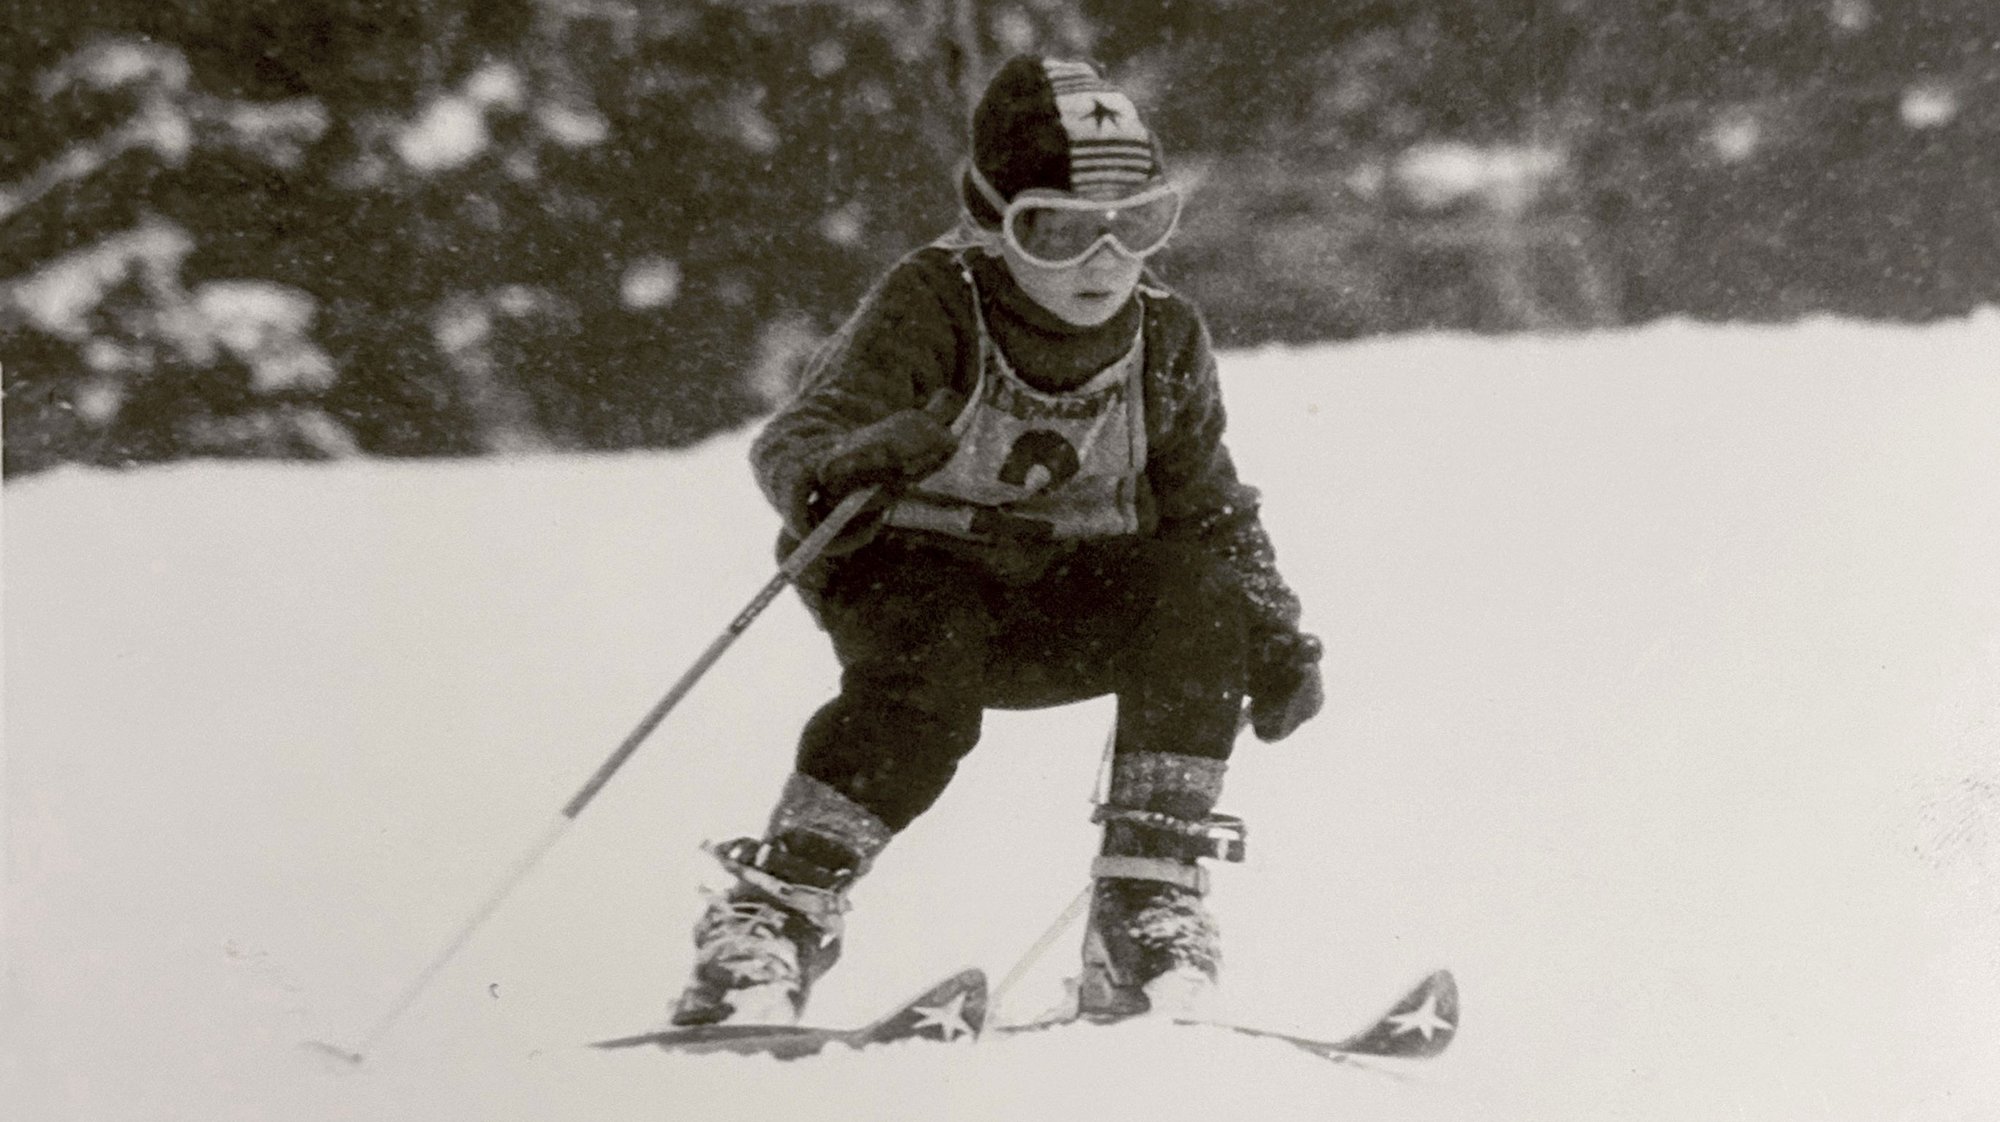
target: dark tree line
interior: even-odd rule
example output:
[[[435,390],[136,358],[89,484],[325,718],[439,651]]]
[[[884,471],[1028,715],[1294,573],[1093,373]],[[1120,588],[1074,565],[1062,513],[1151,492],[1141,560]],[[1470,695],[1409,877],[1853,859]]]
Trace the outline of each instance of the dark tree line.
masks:
[[[786,392],[800,361],[887,262],[947,226],[967,104],[996,60],[1025,48],[1092,55],[1141,96],[1178,172],[1197,183],[1189,225],[1160,267],[1202,301],[1224,343],[1337,338],[1432,327],[1557,330],[1640,322],[1665,315],[1773,319],[1823,312],[1923,320],[2000,299],[2000,9],[1988,0],[1352,0],[1106,0],[189,0],[168,4],[87,0],[30,10],[0,60],[0,339],[8,475],[68,462],[120,465],[199,455],[428,455],[681,445],[758,416]]]

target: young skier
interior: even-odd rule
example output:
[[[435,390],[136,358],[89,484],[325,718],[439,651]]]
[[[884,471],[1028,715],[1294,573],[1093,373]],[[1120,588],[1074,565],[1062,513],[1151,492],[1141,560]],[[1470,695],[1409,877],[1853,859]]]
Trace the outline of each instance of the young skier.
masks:
[[[958,230],[898,262],[817,357],[797,398],[771,418],[751,451],[758,481],[783,518],[786,550],[849,493],[880,486],[885,501],[868,532],[845,539],[799,585],[842,664],[841,692],[811,718],[764,834],[715,847],[736,884],[697,921],[694,975],[671,1014],[674,1025],[796,1022],[813,984],[837,958],[847,893],[895,835],[935,802],[979,737],[984,708],[1040,708],[1113,692],[1117,716],[1101,855],[1097,859],[1080,1000],[1085,1015],[1116,1017],[1197,1001],[1215,981],[1220,953],[1197,857],[1218,856],[1223,819],[1211,817],[1244,712],[1261,740],[1282,740],[1321,707],[1320,643],[1298,630],[1299,603],[1278,573],[1253,490],[1240,482],[1223,442],[1224,412],[1207,334],[1196,310],[1144,272],[1144,259],[1165,246],[1178,221],[1182,195],[1164,175],[1159,147],[1131,101],[1088,64],[1022,56],[997,71],[974,113]]]

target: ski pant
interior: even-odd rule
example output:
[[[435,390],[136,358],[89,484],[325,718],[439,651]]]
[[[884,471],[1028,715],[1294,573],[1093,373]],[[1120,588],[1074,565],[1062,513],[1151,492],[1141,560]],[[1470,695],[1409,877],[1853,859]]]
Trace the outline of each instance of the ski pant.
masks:
[[[830,787],[873,814],[894,833],[934,804],[979,738],[985,708],[1040,708],[1110,693],[1117,695],[1116,753],[1166,753],[1226,761],[1238,732],[1249,648],[1243,600],[1225,560],[1201,546],[1137,537],[1081,542],[1030,582],[1005,582],[974,560],[912,535],[886,534],[832,568],[809,598],[842,663],[841,692],[810,719],[798,745],[797,772]]]

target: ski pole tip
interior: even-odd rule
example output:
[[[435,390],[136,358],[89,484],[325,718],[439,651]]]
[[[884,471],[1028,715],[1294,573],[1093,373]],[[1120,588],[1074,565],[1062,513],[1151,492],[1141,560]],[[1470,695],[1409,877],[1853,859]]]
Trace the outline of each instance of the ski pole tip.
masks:
[[[309,1040],[301,1043],[300,1047],[321,1056],[342,1062],[350,1067],[359,1067],[364,1059],[362,1053],[343,1048],[323,1041]]]

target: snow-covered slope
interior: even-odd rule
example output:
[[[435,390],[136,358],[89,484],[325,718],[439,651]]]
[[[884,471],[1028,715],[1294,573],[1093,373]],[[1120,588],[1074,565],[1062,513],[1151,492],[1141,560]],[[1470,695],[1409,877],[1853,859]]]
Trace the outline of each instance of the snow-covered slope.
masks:
[[[1466,1025],[1451,1054],[1403,1074],[1344,1070],[1269,1046],[1168,1030],[1086,1029],[952,1050],[918,1046],[797,1063],[588,1051],[580,1043],[655,1025],[680,978],[705,866],[695,843],[756,829],[788,764],[795,730],[835,684],[825,643],[790,597],[757,624],[358,1069],[331,1068],[299,1041],[355,1042],[653,701],[766,578],[772,524],[746,475],[740,435],[679,455],[420,464],[202,464],[125,474],[61,471],[6,488],[4,1116],[30,1120],[887,1118],[1976,1119],[2000,1110],[2000,528],[2000,316],[1919,329],[1822,322],[1783,328],[1669,326],[1564,339],[1418,338],[1228,356],[1233,445],[1329,653],[1330,711],[1282,746],[1243,743],[1224,807],[1251,822],[1251,861],[1217,873],[1235,1011],[1273,1026],[1339,1032],[1437,964],[1459,973]],[[1086,808],[1111,711],[1103,701],[1051,712],[997,714],[954,789],[895,845],[857,895],[846,962],[821,987],[815,1019],[852,1024],[961,964],[1003,973],[1079,890],[1093,840]],[[1054,999],[1069,935],[1002,1012],[1024,1018]]]

